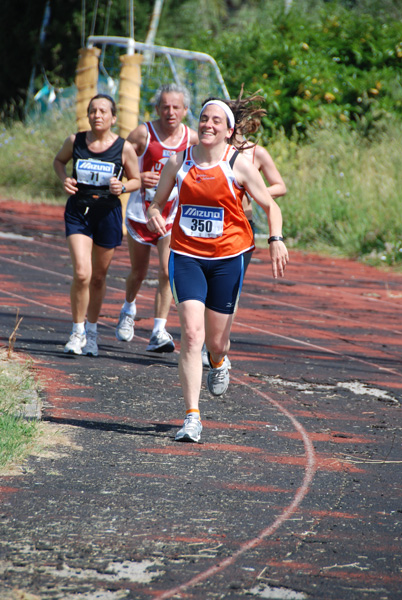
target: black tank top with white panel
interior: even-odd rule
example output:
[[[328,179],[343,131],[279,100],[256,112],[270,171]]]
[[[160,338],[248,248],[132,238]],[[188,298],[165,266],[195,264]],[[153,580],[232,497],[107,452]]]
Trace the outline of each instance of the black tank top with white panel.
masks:
[[[79,190],[76,196],[85,199],[100,199],[104,200],[109,199],[115,201],[119,199],[109,191],[109,179],[114,176],[121,180],[123,173],[122,153],[125,139],[118,137],[112,145],[103,152],[95,153],[89,150],[86,141],[86,132],[80,132],[76,134],[73,149],[73,176],[77,182],[77,186]]]

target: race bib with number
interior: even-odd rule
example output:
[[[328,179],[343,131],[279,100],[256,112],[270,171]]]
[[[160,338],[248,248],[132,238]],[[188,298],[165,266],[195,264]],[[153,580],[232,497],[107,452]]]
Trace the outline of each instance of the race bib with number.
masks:
[[[101,161],[94,159],[77,159],[76,165],[77,183],[95,186],[109,186],[109,181],[114,174],[114,163]]]
[[[180,227],[187,236],[206,238],[214,238],[222,236],[223,232],[224,212],[224,208],[207,207],[187,205],[181,205]]]

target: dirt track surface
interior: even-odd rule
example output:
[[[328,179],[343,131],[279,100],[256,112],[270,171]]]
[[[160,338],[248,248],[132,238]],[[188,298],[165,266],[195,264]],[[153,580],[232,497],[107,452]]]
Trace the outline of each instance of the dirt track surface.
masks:
[[[0,201],[0,337],[4,346],[14,327],[17,309],[22,319],[15,350],[31,357],[42,384],[42,420],[58,426],[69,441],[46,454],[31,457],[17,474],[0,477],[0,597],[60,600],[181,599],[196,600],[262,598],[293,600],[394,600],[402,598],[401,518],[402,277],[353,262],[293,252],[285,281],[272,281],[267,250],[257,250],[247,274],[232,336],[230,388],[222,398],[213,398],[204,386],[200,405],[204,427],[201,444],[175,444],[174,435],[184,416],[178,376],[178,353],[155,356],[145,351],[151,329],[156,268],[156,255],[138,301],[136,336],[129,345],[117,341],[113,333],[124,296],[124,283],[129,261],[125,242],[112,263],[100,326],[100,357],[72,357],[62,352],[71,328],[69,304],[70,261],[64,238],[63,209]],[[180,340],[176,309],[172,308],[168,325],[179,350]]]

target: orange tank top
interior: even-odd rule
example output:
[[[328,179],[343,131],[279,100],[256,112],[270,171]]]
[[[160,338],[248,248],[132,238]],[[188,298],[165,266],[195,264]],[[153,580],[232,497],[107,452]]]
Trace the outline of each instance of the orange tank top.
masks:
[[[253,235],[251,227],[244,213],[242,206],[242,198],[245,190],[236,182],[232,168],[228,160],[228,156],[231,149],[235,150],[234,146],[228,146],[219,162],[211,167],[201,167],[193,160],[193,146],[186,150],[183,163],[177,174],[176,179],[178,187],[179,207],[173,225],[171,239],[171,250],[178,253],[201,258],[214,259],[231,258],[254,248]]]

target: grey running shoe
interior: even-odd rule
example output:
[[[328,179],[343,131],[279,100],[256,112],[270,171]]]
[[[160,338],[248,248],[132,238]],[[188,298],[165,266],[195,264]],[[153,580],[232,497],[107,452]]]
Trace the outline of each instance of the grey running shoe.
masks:
[[[175,347],[172,336],[165,330],[163,330],[152,336],[146,349],[147,351],[161,353],[168,353],[174,351]]]
[[[210,370],[208,374],[207,381],[208,388],[211,394],[215,396],[219,396],[226,392],[228,387],[230,378],[228,373],[230,362],[226,355],[224,361],[220,367],[216,368],[210,367]]]
[[[119,321],[116,330],[115,335],[116,333],[116,338],[120,341],[130,342],[134,336],[134,316],[122,310],[120,313]]]
[[[96,357],[98,355],[97,334],[90,332],[86,332],[86,345],[82,348],[82,352],[84,355]]]
[[[193,442],[197,443],[200,439],[202,430],[202,426],[201,422],[198,418],[191,416],[187,416],[184,421],[183,426],[177,433],[175,437],[175,441],[182,442]]]
[[[77,355],[82,355],[82,349],[86,343],[86,333],[81,334],[74,331],[70,336],[69,340],[66,344],[64,348],[64,352]]]

